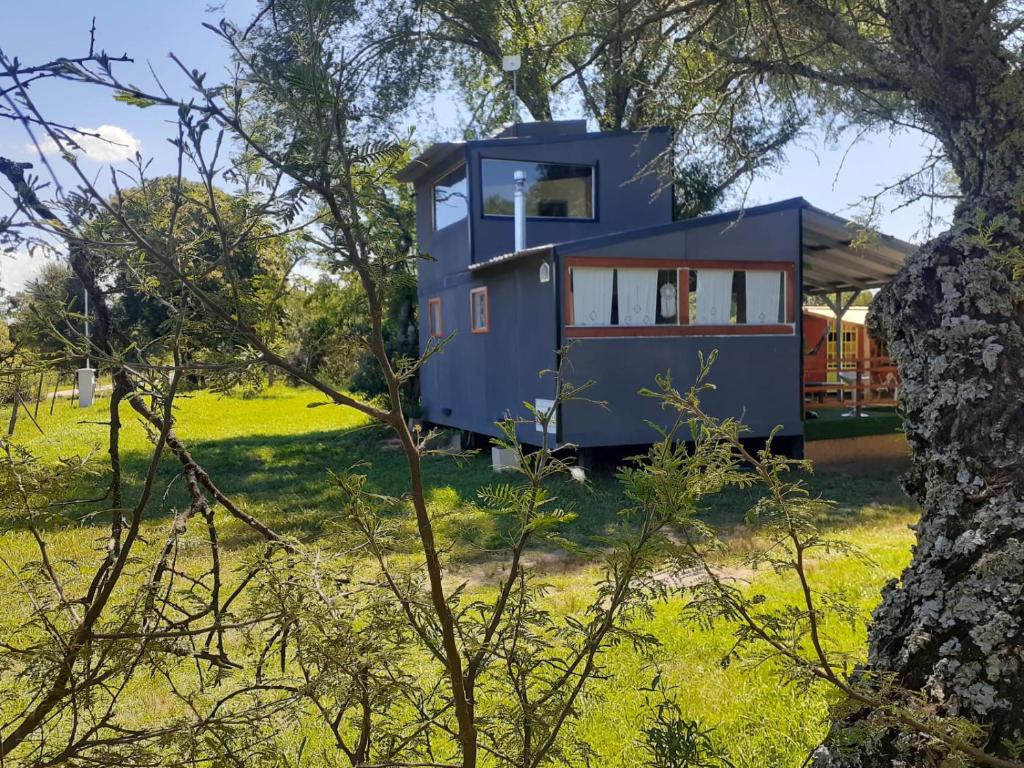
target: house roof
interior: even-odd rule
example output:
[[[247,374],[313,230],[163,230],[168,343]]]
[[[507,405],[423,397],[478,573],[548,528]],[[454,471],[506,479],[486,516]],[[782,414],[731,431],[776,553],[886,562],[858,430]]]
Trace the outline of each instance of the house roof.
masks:
[[[471,272],[488,269],[536,255],[545,255],[555,248],[555,244],[543,244],[545,245],[533,246],[514,252],[499,255],[485,261],[470,264],[468,268]]]
[[[640,130],[587,131],[586,120],[554,120],[510,124],[495,135],[461,142],[441,142],[433,144],[396,173],[396,179],[401,182],[411,183],[416,181],[430,170],[453,164],[456,154],[461,153],[467,145],[474,147],[489,147],[506,145],[549,144],[558,142],[600,139],[618,135],[657,133],[665,132],[670,129],[663,125]]]
[[[864,232],[854,222],[815,207],[799,197],[765,205],[592,237],[542,246],[535,246],[523,251],[498,255],[486,261],[470,265],[470,271],[482,270],[550,249],[556,249],[560,253],[579,252],[602,246],[666,234],[719,222],[726,225],[744,218],[768,214],[791,209],[802,209],[803,277],[803,293],[811,295],[881,287],[898,272],[907,256],[915,249],[913,245],[888,235]]]

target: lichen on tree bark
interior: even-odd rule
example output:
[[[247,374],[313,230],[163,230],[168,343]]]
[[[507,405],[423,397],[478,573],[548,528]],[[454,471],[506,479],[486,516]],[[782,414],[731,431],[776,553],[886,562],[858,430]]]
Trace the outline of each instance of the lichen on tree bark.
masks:
[[[903,482],[907,492],[923,505],[912,562],[899,579],[888,584],[871,623],[868,670],[890,675],[900,688],[922,692],[934,713],[983,723],[990,729],[985,749],[998,755],[1024,736],[1024,483],[1021,462],[1024,445],[1024,291],[1010,277],[998,254],[1021,242],[1018,216],[1000,216],[994,231],[980,232],[987,225],[966,223],[964,214],[953,229],[922,247],[875,300],[870,321],[873,331],[885,339],[901,373],[900,398],[913,465]],[[816,754],[816,766],[939,766],[946,751],[927,739],[892,729],[880,714],[859,713],[834,728],[826,745]]]
[[[870,627],[868,663],[860,674],[861,683],[913,691],[915,710],[936,716],[961,718],[974,726],[973,740],[994,756],[1012,756],[1024,742],[1024,287],[1013,278],[1012,261],[1024,262],[1024,81],[1021,77],[1022,51],[1014,32],[1024,20],[1024,11],[1010,3],[980,3],[969,0],[892,0],[884,6],[853,4],[875,15],[882,37],[868,35],[836,5],[815,0],[791,0],[832,46],[861,68],[887,81],[898,96],[889,105],[894,121],[907,116],[938,139],[959,182],[961,197],[949,230],[921,247],[875,299],[868,324],[887,344],[902,377],[899,395],[913,461],[904,488],[923,506],[912,561],[899,579],[887,585]],[[840,719],[814,757],[816,766],[940,766],[950,750],[927,738],[893,726],[891,713],[858,711]]]

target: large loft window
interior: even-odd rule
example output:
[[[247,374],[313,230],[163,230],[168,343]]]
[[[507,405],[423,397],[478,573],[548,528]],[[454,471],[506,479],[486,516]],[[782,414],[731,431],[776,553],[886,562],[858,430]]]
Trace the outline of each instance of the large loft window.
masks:
[[[792,308],[788,299],[793,273],[792,265],[780,264],[778,269],[757,268],[739,269],[744,263],[659,262],[655,260],[613,261],[606,259],[569,258],[566,305],[566,326],[570,336],[592,336],[793,333]]]
[[[525,212],[528,217],[572,219],[594,219],[594,170],[593,166],[490,159],[481,160],[483,215],[500,216],[512,216],[514,212],[514,172],[521,169],[525,174]]]
[[[465,164],[463,164],[437,180],[433,186],[433,220],[434,230],[439,230],[466,218],[468,209],[468,190]]]

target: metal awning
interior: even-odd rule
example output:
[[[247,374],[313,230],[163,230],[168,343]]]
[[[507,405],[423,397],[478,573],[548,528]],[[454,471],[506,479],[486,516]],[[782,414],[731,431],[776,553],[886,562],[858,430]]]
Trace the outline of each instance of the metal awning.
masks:
[[[395,177],[398,181],[405,183],[414,182],[430,169],[447,161],[448,157],[461,151],[465,147],[465,142],[440,142],[432,145],[402,168],[396,172]]]
[[[915,250],[915,246],[891,236],[872,232],[866,233],[857,243],[857,225],[850,221],[807,204],[803,211],[803,255],[803,292],[808,295],[819,295],[879,288],[887,282],[900,270],[907,256]]]
[[[470,272],[475,272],[517,261],[524,258],[537,255],[546,255],[556,247],[552,244],[543,244],[545,245],[534,246],[518,251],[501,254],[482,262],[470,264],[468,268]]]

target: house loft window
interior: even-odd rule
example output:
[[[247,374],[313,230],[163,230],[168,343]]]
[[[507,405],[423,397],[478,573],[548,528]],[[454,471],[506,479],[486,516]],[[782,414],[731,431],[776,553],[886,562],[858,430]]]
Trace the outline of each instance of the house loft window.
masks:
[[[429,336],[437,338],[443,337],[442,302],[441,298],[436,297],[428,299],[428,324]]]
[[[471,329],[472,333],[485,333],[489,332],[489,313],[488,292],[486,287],[480,287],[470,290]]]
[[[567,325],[571,328],[593,327],[611,329],[628,327],[647,328],[651,334],[671,333],[671,327],[690,327],[694,333],[700,333],[699,327],[746,326],[779,333],[779,326],[791,322],[787,317],[787,296],[789,271],[761,269],[722,269],[700,265],[680,265],[669,269],[625,266],[591,266],[593,259],[586,265],[570,265]],[[636,335],[644,335],[644,330],[638,330]]]
[[[482,159],[481,164],[483,215],[512,216],[514,212],[514,173],[518,170],[525,171],[525,213],[530,217],[585,219],[594,219],[594,170],[593,166],[544,163],[491,159]]]
[[[433,216],[434,230],[439,230],[466,218],[468,209],[468,190],[465,164],[463,164],[439,179],[433,186]]]

